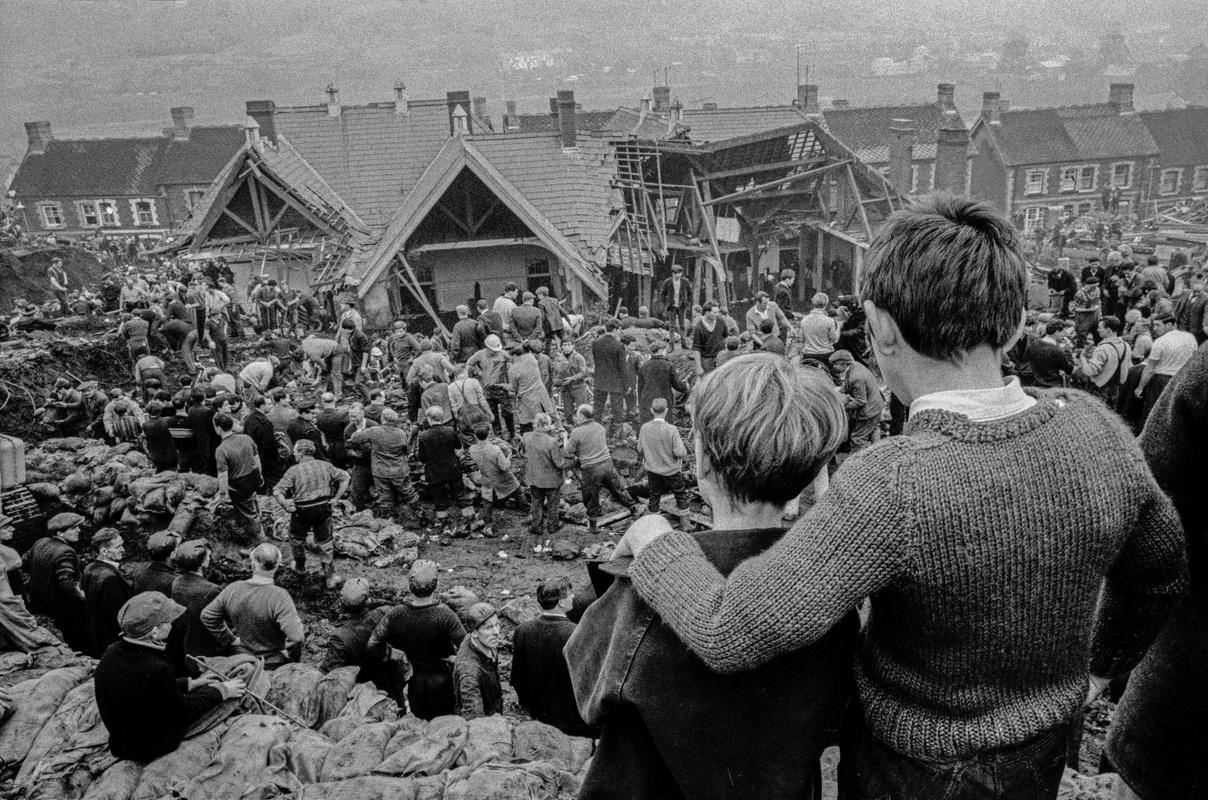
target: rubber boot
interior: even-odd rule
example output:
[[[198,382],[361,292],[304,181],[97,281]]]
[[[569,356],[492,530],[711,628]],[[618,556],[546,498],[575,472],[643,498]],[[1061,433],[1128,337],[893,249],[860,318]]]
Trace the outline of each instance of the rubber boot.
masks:
[[[305,542],[299,542],[295,541],[291,543],[291,549],[293,560],[293,569],[299,574],[305,574],[306,570],[306,563]]]
[[[322,565],[323,575],[325,579],[326,589],[333,590],[340,587],[344,580],[334,573],[334,563],[331,561],[325,561]]]

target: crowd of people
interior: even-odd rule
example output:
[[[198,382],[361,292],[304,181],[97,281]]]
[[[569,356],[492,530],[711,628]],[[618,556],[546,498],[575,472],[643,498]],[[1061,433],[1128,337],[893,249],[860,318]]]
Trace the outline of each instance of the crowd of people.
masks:
[[[1194,721],[1208,702],[1195,659],[1203,650],[1203,516],[1191,498],[1204,431],[1208,333],[1201,261],[1137,266],[1127,246],[1113,247],[1074,276],[1064,258],[1049,275],[1053,309],[1028,311],[1029,269],[1017,231],[986,205],[940,196],[893,215],[867,253],[861,298],[812,294],[808,309],[793,309],[795,273],[786,269],[738,322],[714,300],[701,303],[679,269],[659,289],[664,316],[621,308],[586,338],[545,287],[529,294],[509,283],[497,299],[459,307],[452,332],[420,336],[403,319],[375,339],[350,297],[333,311],[330,331],[317,316],[296,316],[271,280],[249,292],[256,314],[235,313],[220,272],[119,296],[136,389],[132,394],[60,380],[45,410],[49,426],[142,446],[157,469],[209,473],[247,551],[251,577],[222,587],[207,581],[210,545],[162,531],[147,539],[149,563],[127,579],[120,531],[94,531],[86,567],[77,549],[86,520],[64,512],[25,556],[29,609],[50,617],[70,647],[99,656],[97,695],[115,755],[145,760],[175,746],[198,715],[246,690],[241,678],[202,674],[192,657],[245,652],[270,669],[300,659],[307,631],[278,570],[307,571],[309,539],[329,589],[339,591],[346,618],[325,645],[323,669],[350,665],[418,717],[503,713],[500,609],[483,602],[453,610],[439,598],[437,565],[421,558],[408,571],[409,598],[391,609],[374,602],[369,582],[334,575],[332,519],[345,504],[444,536],[499,536],[499,512],[525,514],[527,551],[561,530],[561,495],[576,482],[592,536],[607,525],[603,493],[635,520],[600,571],[600,597],[576,598],[569,578],[554,575],[535,588],[542,615],[515,631],[510,683],[532,717],[598,742],[580,797],[820,797],[821,750],[840,744],[839,797],[1054,798],[1085,705],[1107,690],[1121,701],[1107,750],[1122,798],[1192,797],[1206,786],[1192,765],[1205,752],[1203,736],[1172,743],[1166,717]],[[209,347],[212,366],[178,352],[187,377],[176,387],[166,378],[174,344],[155,339],[174,319],[192,347]],[[252,360],[235,365],[223,345],[232,327],[253,327],[261,338]],[[624,480],[612,455],[623,444],[637,451],[644,481]],[[32,617],[5,615],[26,642],[50,636]],[[289,515],[288,530],[264,529],[261,508],[272,501]],[[690,512],[694,493],[711,516],[710,530],[695,531]]]

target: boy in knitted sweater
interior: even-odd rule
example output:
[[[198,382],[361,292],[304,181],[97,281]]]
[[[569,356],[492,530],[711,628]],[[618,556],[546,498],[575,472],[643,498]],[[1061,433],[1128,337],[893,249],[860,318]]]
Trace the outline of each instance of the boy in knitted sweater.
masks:
[[[971,201],[941,196],[892,215],[868,250],[864,291],[869,339],[885,381],[911,412],[905,431],[851,456],[835,476],[829,492],[776,544],[722,577],[692,537],[651,516],[638,521],[616,551],[637,556],[629,572],[640,595],[707,665],[726,673],[748,669],[815,641],[864,596],[872,600],[854,668],[860,704],[843,732],[840,797],[1054,798],[1059,785],[1069,721],[1086,700],[1089,664],[1093,691],[1137,663],[1187,583],[1185,544],[1177,514],[1157,485],[1128,429],[1102,404],[1081,392],[1059,389],[1029,392],[1001,376],[1001,355],[1019,335],[1025,319],[1028,272],[1015,230],[996,211]]]

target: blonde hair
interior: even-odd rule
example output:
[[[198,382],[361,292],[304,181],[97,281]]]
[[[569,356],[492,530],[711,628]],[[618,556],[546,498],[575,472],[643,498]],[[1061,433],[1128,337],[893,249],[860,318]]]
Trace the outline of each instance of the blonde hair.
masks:
[[[801,492],[824,467],[847,436],[846,412],[828,376],[793,363],[776,354],[754,353],[733,358],[703,377],[694,388],[691,406],[700,448],[726,489],[739,501],[784,504]]]

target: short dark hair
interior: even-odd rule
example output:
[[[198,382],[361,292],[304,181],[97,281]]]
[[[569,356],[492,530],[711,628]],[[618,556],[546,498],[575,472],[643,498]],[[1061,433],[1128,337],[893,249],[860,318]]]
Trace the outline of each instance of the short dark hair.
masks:
[[[614,317],[610,317],[605,320],[604,326],[606,331],[614,331],[620,328],[620,322]]]
[[[1108,315],[1101,318],[1100,323],[1111,330],[1113,333],[1118,334],[1122,331],[1123,327],[1121,321],[1115,316]]]
[[[908,345],[923,355],[936,360],[958,361],[962,354],[984,344],[1001,351],[1015,338],[1027,300],[1029,275],[1020,240],[1013,226],[1003,215],[986,204],[945,194],[921,198],[911,209],[894,212],[873,239],[867,254],[863,295],[893,318]]]
[[[774,325],[772,321],[773,320],[765,319],[760,322],[760,332],[766,334],[772,333],[774,329]]]
[[[561,600],[565,598],[571,591],[571,582],[566,576],[555,576],[544,579],[537,588],[537,602],[543,610],[553,610]]]
[[[706,312],[714,308],[719,308],[719,303],[715,300],[706,300],[701,307],[702,312]]]
[[[1054,319],[1046,323],[1045,330],[1047,335],[1051,335],[1062,331],[1065,327],[1065,322],[1060,319]]]
[[[1164,324],[1170,324],[1174,322],[1175,318],[1173,314],[1166,313],[1166,314],[1157,315],[1151,319],[1151,322],[1160,322]]]
[[[223,412],[217,412],[213,418],[213,423],[216,428],[225,432],[233,429],[234,421],[230,414]]]
[[[485,441],[491,433],[491,427],[488,425],[474,425],[473,432],[474,436],[480,441]]]

